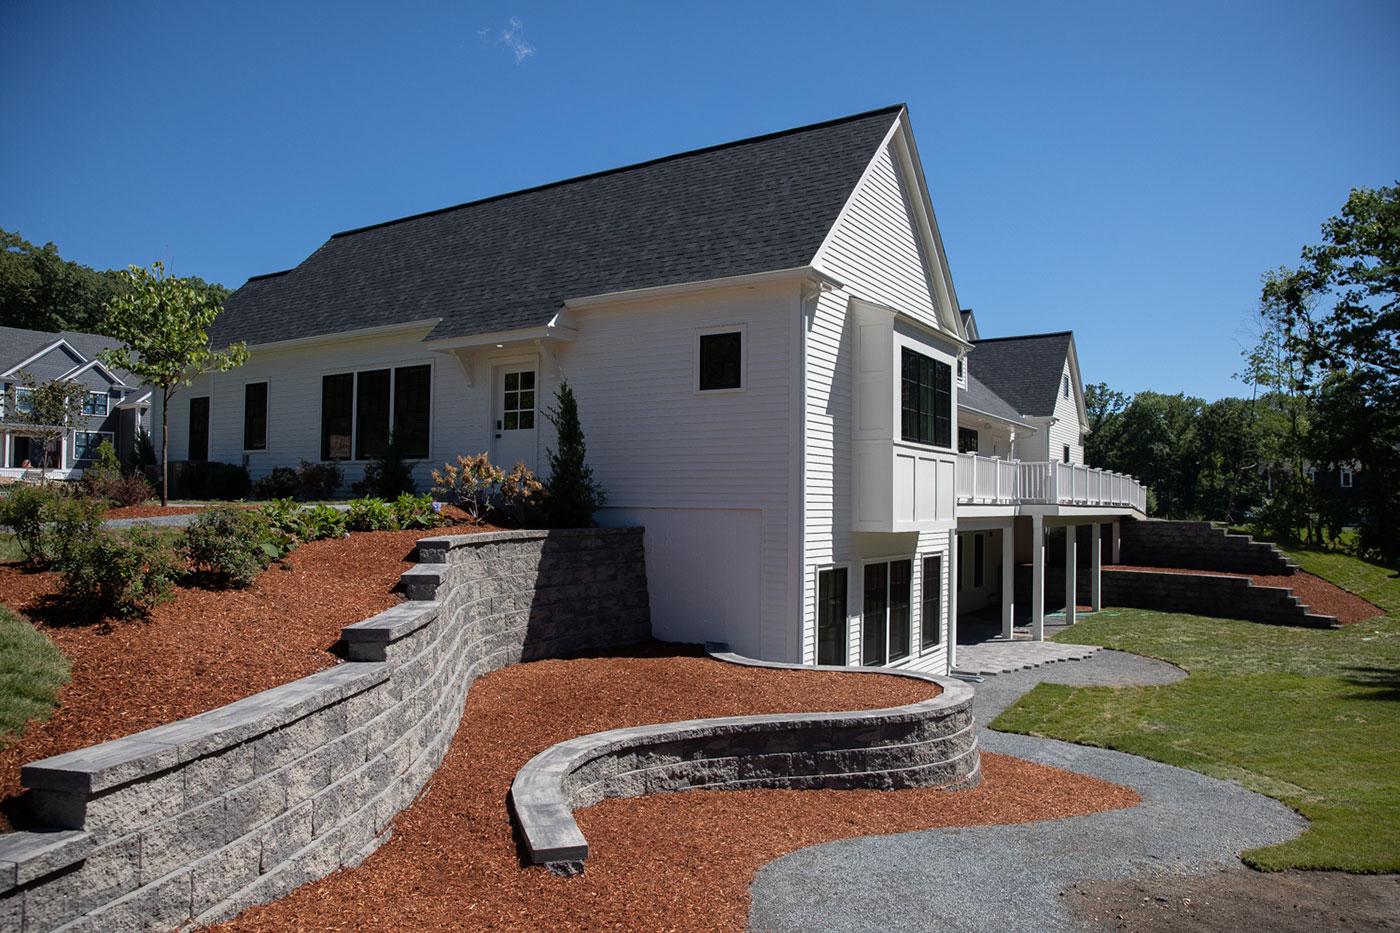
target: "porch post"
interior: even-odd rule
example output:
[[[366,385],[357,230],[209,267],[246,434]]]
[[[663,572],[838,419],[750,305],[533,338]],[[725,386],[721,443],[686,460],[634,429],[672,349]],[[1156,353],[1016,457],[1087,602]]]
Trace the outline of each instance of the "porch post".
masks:
[[[1111,545],[1111,557],[1110,562],[1115,565],[1121,564],[1120,545],[1120,522],[1116,520],[1112,522]]]
[[[1067,625],[1074,625],[1076,621],[1076,606],[1077,602],[1076,591],[1077,533],[1077,525],[1070,524],[1065,527],[1065,559],[1066,563],[1065,580],[1066,603],[1065,612]]]
[[[1003,537],[1002,544],[1002,637],[1009,641],[1014,637],[1014,589],[1015,583],[1014,544],[1014,522],[1002,530]]]
[[[1103,526],[1099,523],[1094,523],[1090,525],[1092,533],[1091,542],[1091,611],[1098,612],[1102,608],[1101,581],[1102,537]]]
[[[1032,601],[1031,618],[1032,636],[1035,641],[1044,641],[1044,604],[1045,560],[1044,525],[1042,515],[1036,514],[1032,516]]]
[[[946,657],[947,669],[950,674],[956,667],[957,627],[958,616],[957,597],[959,575],[961,571],[957,561],[957,530],[952,528],[949,533],[948,565],[950,569],[948,592],[949,619],[948,624],[948,637]]]

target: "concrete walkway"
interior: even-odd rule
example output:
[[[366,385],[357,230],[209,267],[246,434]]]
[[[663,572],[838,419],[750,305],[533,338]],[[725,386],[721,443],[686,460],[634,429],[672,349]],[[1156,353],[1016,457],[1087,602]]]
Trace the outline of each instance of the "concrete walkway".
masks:
[[[1195,873],[1235,865],[1241,850],[1285,841],[1304,831],[1307,822],[1282,804],[1233,784],[1126,754],[1043,739],[992,732],[983,726],[978,733],[983,750],[1013,755],[1134,787],[1143,799],[1136,808],[1055,821],[1006,826],[955,828],[846,840],[802,849],[765,866],[754,880],[749,925],[754,930],[830,930],[1047,931],[1084,929],[1068,912],[1060,894],[1073,882],[1088,879],[1119,879],[1161,872]],[[1162,662],[1104,649],[1091,659],[995,676],[978,685],[973,711],[983,725],[1040,681],[1118,686],[1171,683],[1185,675],[1178,669]]]
[[[1101,647],[1051,642],[990,640],[970,645],[960,645],[957,650],[956,670],[961,673],[985,675],[1000,675],[1039,667],[1052,663],[1087,659],[1100,651]]]

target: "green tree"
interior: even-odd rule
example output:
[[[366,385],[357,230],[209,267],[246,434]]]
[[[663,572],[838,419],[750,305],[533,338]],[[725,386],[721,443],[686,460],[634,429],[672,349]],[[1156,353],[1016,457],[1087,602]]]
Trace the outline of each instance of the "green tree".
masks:
[[[1121,416],[1131,399],[1123,393],[1112,389],[1106,384],[1101,382],[1085,386],[1085,403],[1088,416],[1087,433],[1085,440],[1085,462],[1091,465],[1116,469],[1110,466],[1116,458],[1116,448],[1121,439]]]
[[[244,364],[248,357],[246,344],[239,342],[217,352],[209,344],[208,329],[221,311],[221,304],[189,280],[168,275],[159,261],[148,270],[134,265],[126,273],[127,289],[110,304],[108,319],[111,335],[122,341],[125,346],[102,353],[104,364],[127,370],[161,391],[161,497],[163,505],[168,504],[168,423],[169,401],[179,386],[192,384],[197,377],[210,372],[230,370]]]
[[[41,481],[45,479],[48,465],[47,450],[58,445],[71,426],[81,419],[88,390],[85,386],[74,381],[57,379],[41,382],[25,371],[20,371],[6,393],[3,405],[7,420],[23,426],[15,433],[39,440],[41,447],[39,465]]]
[[[549,452],[551,475],[546,485],[547,493],[543,504],[547,521],[553,527],[586,527],[592,525],[594,512],[605,503],[606,496],[601,487],[594,481],[591,468],[586,464],[586,443],[579,416],[577,402],[570,386],[564,380],[556,391],[556,406],[545,414],[556,429],[558,448]]]
[[[62,259],[54,243],[36,246],[16,233],[0,229],[0,323],[16,327],[49,331],[71,330],[103,333],[105,306],[121,287],[118,273],[96,271],[84,265]]]

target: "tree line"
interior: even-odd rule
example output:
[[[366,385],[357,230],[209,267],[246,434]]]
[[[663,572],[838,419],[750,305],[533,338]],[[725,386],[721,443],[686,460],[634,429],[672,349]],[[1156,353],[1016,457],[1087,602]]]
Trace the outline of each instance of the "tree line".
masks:
[[[1400,186],[1354,189],[1339,214],[1322,225],[1322,243],[1303,247],[1300,265],[1264,274],[1254,344],[1246,350],[1240,378],[1251,394],[1214,401],[1147,391],[1128,396],[1101,383],[1085,389],[1090,431],[1085,446],[1088,463],[1136,475],[1148,487],[1150,508],[1160,516],[1246,523],[1266,535],[1326,546],[1346,546],[1366,556],[1394,563],[1400,560]],[[1344,469],[1355,478],[1351,488],[1329,480]]]

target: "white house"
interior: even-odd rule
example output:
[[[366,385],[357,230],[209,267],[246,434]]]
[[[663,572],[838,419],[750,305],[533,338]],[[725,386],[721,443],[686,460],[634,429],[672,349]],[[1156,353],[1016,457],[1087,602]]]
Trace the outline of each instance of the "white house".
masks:
[[[977,506],[957,450],[960,396],[972,395],[953,373],[983,350],[967,337],[905,107],[895,107],[718,146],[336,234],[295,269],[252,279],[230,298],[212,336],[217,345],[247,340],[252,356],[244,368],[204,378],[171,409],[171,457],[246,462],[254,477],[301,460],[338,460],[353,481],[394,430],[414,460],[421,488],[435,464],[485,449],[497,463],[543,466],[552,435],[544,413],[560,380],[567,379],[578,398],[592,466],[609,497],[601,523],[645,526],[654,630],[663,640],[724,642],[753,657],[809,662],[899,664],[941,671],[953,666],[957,588],[949,585],[964,513],[1008,529],[1033,512],[1058,522],[1068,507],[1106,521],[1129,506],[1062,505],[1080,478],[1009,459],[1017,487]],[[1020,432],[999,456],[1024,455],[1040,431],[1059,439],[1064,414],[1019,412],[1002,400],[998,412],[968,413]],[[1087,472],[1077,439],[1072,470]],[[1045,483],[1024,498],[1021,481]]]
[[[101,352],[119,346],[119,341],[100,335],[69,331],[49,332],[0,326],[0,477],[15,478],[42,465],[54,476],[62,478],[79,473],[90,463],[102,441],[111,441],[119,456],[130,459],[139,431],[149,429],[151,389],[140,386],[136,376],[108,368],[98,359]],[[72,425],[46,450],[43,439],[33,435],[25,419],[5,410],[5,401],[13,395],[18,408],[25,408],[25,395],[33,385],[57,379],[80,383],[88,389],[80,422]]]

